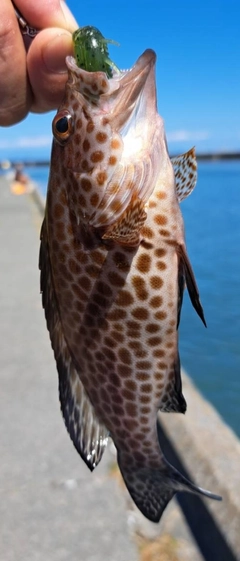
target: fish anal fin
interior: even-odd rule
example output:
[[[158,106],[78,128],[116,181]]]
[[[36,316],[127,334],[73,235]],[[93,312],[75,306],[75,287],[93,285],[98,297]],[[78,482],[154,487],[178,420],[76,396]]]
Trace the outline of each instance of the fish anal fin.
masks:
[[[133,198],[127,208],[118,220],[112,225],[111,225],[103,235],[102,238],[107,240],[111,240],[122,245],[134,247],[139,245],[141,240],[141,229],[143,226],[147,217],[145,207],[145,203],[141,199],[137,198]]]
[[[184,275],[187,287],[191,302],[197,313],[206,327],[206,323],[202,306],[200,300],[199,292],[191,265],[187,255],[185,247],[182,245],[178,244],[177,249],[180,261],[180,267],[183,266]]]
[[[57,366],[59,377],[59,393],[62,412],[66,427],[76,449],[91,471],[94,469],[101,459],[102,455],[107,444],[108,432],[104,425],[100,423],[96,416],[92,406],[82,384],[75,366],[66,341],[64,335],[61,322],[56,295],[53,283],[47,235],[46,224],[44,219],[41,232],[41,242],[39,263],[39,267],[41,271],[41,283],[42,301],[45,312],[46,321]]]
[[[185,413],[187,407],[185,399],[182,393],[182,389],[181,368],[179,355],[178,350],[172,368],[169,374],[169,381],[167,385],[168,389],[163,396],[159,410],[163,412],[172,412]]]
[[[178,301],[177,320],[177,329],[178,329],[180,321],[181,312],[183,299],[184,290],[185,286],[185,282],[184,269],[183,265],[182,260],[179,259],[178,270]]]
[[[189,196],[195,187],[197,180],[197,163],[195,149],[194,147],[187,152],[183,154],[176,157],[172,157],[171,160],[174,170],[176,186],[176,191],[179,203],[183,200],[188,196]]]

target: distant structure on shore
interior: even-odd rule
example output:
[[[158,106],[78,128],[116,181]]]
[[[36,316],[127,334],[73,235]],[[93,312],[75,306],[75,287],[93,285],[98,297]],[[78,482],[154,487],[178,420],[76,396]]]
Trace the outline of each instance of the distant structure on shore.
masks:
[[[201,161],[202,160],[231,160],[240,159],[240,151],[238,152],[233,152],[205,153],[197,153],[197,160]]]
[[[240,160],[240,150],[235,152],[226,152],[204,153],[197,153],[197,161],[209,161],[232,160]],[[36,167],[34,166],[42,167],[46,167],[50,165],[50,160],[33,161],[35,160],[22,160],[21,165],[25,167]],[[0,172],[1,170],[5,171],[15,167],[21,162],[15,161],[4,160],[0,162]],[[172,158],[177,154],[170,154]]]

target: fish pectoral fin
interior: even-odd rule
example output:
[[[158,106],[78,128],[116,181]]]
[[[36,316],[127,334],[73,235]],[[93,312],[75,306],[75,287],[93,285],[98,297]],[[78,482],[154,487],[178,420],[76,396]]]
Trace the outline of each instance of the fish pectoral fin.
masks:
[[[62,412],[66,427],[76,449],[89,468],[93,470],[100,461],[105,448],[107,444],[108,432],[104,425],[100,423],[95,414],[94,409],[90,402],[82,384],[72,359],[63,331],[60,316],[58,309],[58,304],[53,283],[46,227],[46,223],[44,219],[41,232],[41,242],[39,263],[39,267],[41,271],[41,281],[42,303],[45,311],[45,315],[56,362],[59,378],[59,394]]]
[[[183,200],[188,196],[189,196],[195,187],[197,180],[197,161],[196,156],[195,149],[194,147],[185,153],[176,157],[172,157],[171,160],[174,170],[177,196],[180,203]]]
[[[206,327],[206,323],[202,306],[200,300],[199,292],[191,265],[189,260],[184,246],[179,244],[177,247],[177,250],[180,262],[179,267],[183,266],[184,275],[187,287],[191,302],[197,313]]]
[[[127,246],[134,247],[139,245],[141,240],[141,229],[143,226],[147,217],[145,207],[145,203],[138,198],[133,198],[127,208],[118,220],[107,229],[102,238],[112,240],[121,245]]]

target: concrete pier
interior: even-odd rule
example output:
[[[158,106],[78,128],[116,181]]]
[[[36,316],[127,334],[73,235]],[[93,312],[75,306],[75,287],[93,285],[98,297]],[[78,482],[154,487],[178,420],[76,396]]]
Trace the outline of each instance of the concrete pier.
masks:
[[[192,477],[197,483],[223,495],[224,503],[206,503],[219,531],[216,540],[222,533],[229,547],[225,556],[210,557],[198,542],[177,500],[172,501],[164,514],[160,526],[148,523],[133,507],[128,495],[115,472],[115,458],[110,445],[97,469],[91,474],[76,452],[67,434],[60,412],[57,387],[57,374],[41,305],[38,264],[39,232],[43,211],[42,201],[35,190],[30,196],[11,194],[9,182],[3,175],[0,179],[0,249],[1,255],[0,292],[1,305],[0,338],[1,355],[0,384],[0,561],[7,561],[112,561],[142,561],[144,548],[160,540],[159,559],[166,561],[230,561],[240,559],[239,525],[240,521],[240,480],[239,476],[240,446],[236,437],[224,424],[210,405],[201,398],[189,379],[184,377],[184,390],[189,406],[187,417],[161,415],[161,424],[165,434]],[[199,531],[205,533],[209,530],[203,524]],[[151,561],[157,557],[148,555],[144,558]],[[162,543],[167,543],[163,553]]]

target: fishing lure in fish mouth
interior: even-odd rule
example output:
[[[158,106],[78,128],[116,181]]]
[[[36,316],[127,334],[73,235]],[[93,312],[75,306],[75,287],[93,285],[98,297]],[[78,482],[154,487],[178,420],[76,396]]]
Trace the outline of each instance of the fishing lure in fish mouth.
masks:
[[[109,79],[112,77],[114,71],[118,73],[120,72],[116,65],[109,57],[107,45],[109,43],[117,45],[119,44],[110,39],[105,39],[101,32],[95,27],[91,26],[88,26],[77,29],[73,34],[73,43],[74,55],[76,60],[77,66],[89,72],[104,71]]]

